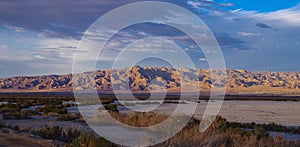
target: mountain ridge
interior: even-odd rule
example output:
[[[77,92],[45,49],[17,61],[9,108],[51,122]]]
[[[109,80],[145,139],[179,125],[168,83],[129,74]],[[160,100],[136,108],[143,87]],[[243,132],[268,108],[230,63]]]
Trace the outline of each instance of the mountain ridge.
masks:
[[[162,90],[166,88],[169,91],[179,91],[182,86],[181,84],[192,87],[199,86],[202,91],[209,91],[212,87],[216,87],[214,84],[221,86],[225,83],[221,76],[213,79],[210,74],[212,72],[208,69],[194,69],[184,68],[178,69],[167,67],[145,67],[135,66],[122,69],[110,70],[98,70],[91,72],[87,72],[80,74],[74,74],[74,77],[80,80],[88,80],[88,74],[93,74],[97,90],[102,91],[122,90],[129,88],[133,91],[137,91]],[[253,72],[245,70],[226,70],[227,74],[226,88],[228,93],[245,93],[249,92],[264,93],[296,93],[300,92],[300,72]],[[72,74],[67,74],[63,75],[54,75],[32,76],[20,76],[9,78],[0,78],[0,91],[54,91],[72,91],[73,85]],[[90,87],[92,85],[87,85],[80,83],[75,83],[74,88],[77,90],[83,90]],[[129,83],[129,87],[124,86],[127,81]],[[182,76],[182,83],[180,77],[180,76]]]

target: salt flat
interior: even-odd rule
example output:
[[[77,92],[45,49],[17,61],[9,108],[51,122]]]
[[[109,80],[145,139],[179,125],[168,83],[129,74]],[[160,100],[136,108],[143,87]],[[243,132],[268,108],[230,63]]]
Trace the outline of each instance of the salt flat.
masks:
[[[300,126],[300,102],[284,101],[224,101],[224,102],[220,111],[220,115],[225,118],[229,121],[244,122],[269,123],[275,122],[273,123],[281,124],[287,126]]]
[[[286,101],[224,101],[220,110],[219,115],[225,118],[229,121],[234,122],[245,122],[266,123],[270,123],[275,122],[273,123],[281,124],[287,126],[300,126],[300,102]],[[175,104],[162,104],[158,109],[153,112],[171,114],[175,109],[177,105]],[[202,101],[197,107],[195,114],[196,118],[202,117],[208,103],[209,102]],[[137,105],[133,106],[129,106],[126,108],[130,109],[133,107],[137,108],[141,108],[141,111],[145,109],[146,111],[148,106],[146,105]],[[179,104],[185,109],[189,109],[191,108],[190,104]],[[124,108],[120,108],[125,112]]]

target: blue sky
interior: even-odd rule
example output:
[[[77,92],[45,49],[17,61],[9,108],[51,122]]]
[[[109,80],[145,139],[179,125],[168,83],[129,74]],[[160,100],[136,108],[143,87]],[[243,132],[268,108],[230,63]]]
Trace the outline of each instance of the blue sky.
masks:
[[[55,0],[50,1],[42,0],[29,0],[25,1],[3,0],[0,3],[0,71],[1,69],[0,77],[7,77],[23,75],[60,74],[71,73],[74,54],[76,52],[76,48],[86,29],[101,16],[113,9],[126,4],[139,1],[135,0],[90,0],[86,1],[72,0],[61,1]],[[241,0],[163,0],[165,1],[179,5],[191,11],[200,17],[209,27],[216,37],[221,47],[226,63],[227,68],[232,69],[242,69],[254,71],[300,71],[299,62],[300,64],[300,1],[292,0],[285,1],[279,0],[268,1],[266,0],[253,0],[249,1]],[[144,36],[157,37],[162,36],[179,44],[192,59],[196,66],[203,68],[207,68],[206,58],[196,46],[192,40],[183,33],[173,28],[158,24],[138,24],[121,31],[111,39],[106,48],[106,53],[97,66],[99,68],[108,68],[112,62],[111,55],[114,51],[118,51],[129,43]],[[164,48],[164,50],[156,49],[150,50],[145,48],[138,51],[146,54],[150,52],[164,53],[171,52],[173,50]],[[160,64],[158,60],[153,60],[151,64],[158,65]],[[152,65],[146,62],[145,65]],[[161,65],[166,65],[162,61]]]

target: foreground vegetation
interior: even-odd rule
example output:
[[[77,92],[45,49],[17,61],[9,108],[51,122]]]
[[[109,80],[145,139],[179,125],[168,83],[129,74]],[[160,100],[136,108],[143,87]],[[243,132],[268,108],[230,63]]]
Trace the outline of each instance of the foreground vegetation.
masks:
[[[286,127],[275,123],[267,124],[229,122],[225,119],[219,116],[211,126],[209,129],[202,133],[198,130],[199,128],[200,120],[192,118],[185,128],[172,138],[167,141],[157,145],[158,147],[163,146],[300,146],[300,141],[290,141],[285,139],[281,136],[272,137],[269,133],[270,131],[300,134],[300,127]],[[4,119],[30,119],[34,116],[54,116],[59,121],[72,121],[82,119],[79,113],[69,114],[67,110],[68,107],[75,106],[75,104],[63,104],[62,101],[74,101],[73,97],[70,95],[56,97],[55,95],[50,97],[29,94],[20,98],[10,99],[0,95],[0,101],[2,100],[8,102],[8,103],[0,105],[0,112]],[[30,133],[46,139],[57,140],[63,142],[66,146],[70,146],[74,147],[81,146],[95,147],[100,146],[120,146],[106,140],[92,132],[80,131],[75,128],[63,128],[60,126],[45,125],[39,130],[24,129],[19,126],[4,126],[0,124],[0,128],[9,128],[17,131]],[[116,119],[125,124],[138,127],[145,127],[157,124],[165,120],[169,116],[153,113],[139,113],[125,114],[118,111],[117,104],[111,104],[114,100],[105,95],[102,101],[105,106],[104,108]],[[82,105],[93,104],[93,100],[87,98]],[[34,110],[23,109],[32,107],[34,106],[44,106],[42,107],[38,107]],[[174,101],[165,101],[171,103]]]
[[[253,130],[248,130],[241,128],[235,123],[231,123],[227,122],[223,117],[218,116],[214,123],[203,133],[199,132],[199,128],[200,120],[193,118],[191,119],[185,128],[172,138],[167,141],[162,143],[154,146],[160,147],[165,146],[300,146],[300,141],[290,141],[286,140],[281,136],[277,135],[274,139],[269,134],[266,126],[255,125]],[[52,139],[61,141],[65,142],[66,146],[70,146],[74,147],[81,146],[95,147],[116,146],[120,146],[106,140],[103,138],[98,136],[93,132],[81,132],[75,129],[67,128],[62,128],[58,126],[51,126],[45,125],[40,131],[20,130],[18,126],[10,127],[12,129],[23,131],[31,131],[32,134],[35,134],[47,139]],[[114,116],[129,124],[133,126],[148,126],[155,125],[158,120],[164,120],[166,116],[153,113],[145,113],[125,114],[121,114],[116,112],[112,112]],[[9,127],[7,126],[0,126],[1,127]]]
[[[257,124],[253,122],[251,123],[244,123],[232,122],[228,122],[225,124],[229,127],[236,128],[250,129],[253,130],[257,128],[261,128],[268,131],[278,132],[282,132],[294,134],[300,134],[300,126],[298,127],[289,127],[283,126],[279,124],[272,123],[268,124]]]

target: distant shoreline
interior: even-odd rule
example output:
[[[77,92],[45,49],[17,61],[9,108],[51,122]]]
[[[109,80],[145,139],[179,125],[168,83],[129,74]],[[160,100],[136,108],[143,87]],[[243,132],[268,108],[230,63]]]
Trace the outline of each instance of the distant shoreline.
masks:
[[[0,92],[0,101],[4,99],[38,99],[42,98],[47,99],[57,99],[74,100],[74,93],[72,92]],[[252,101],[300,101],[300,96],[298,95],[234,95],[226,94],[224,98],[224,100],[233,100]],[[113,99],[117,100],[113,92],[98,92],[98,95],[102,97],[100,98],[103,100],[109,99]],[[180,100],[180,92],[168,92],[166,96],[165,100]],[[147,100],[147,99],[150,95],[149,93],[143,92],[135,92],[132,94],[138,98],[138,99],[143,100]],[[209,94],[205,93],[200,93],[199,98],[199,100],[209,100]],[[185,93],[184,96],[193,96],[193,94],[191,93]],[[83,93],[83,95],[89,95],[92,93]],[[123,95],[126,97],[127,93]],[[160,93],[155,93],[158,94]],[[216,100],[218,99],[213,99]]]

